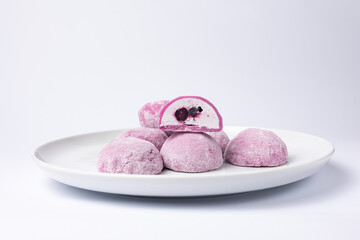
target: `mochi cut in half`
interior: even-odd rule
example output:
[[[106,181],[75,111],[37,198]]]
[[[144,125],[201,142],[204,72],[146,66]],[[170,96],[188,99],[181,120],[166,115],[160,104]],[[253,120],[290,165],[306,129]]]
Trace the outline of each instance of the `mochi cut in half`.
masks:
[[[208,100],[198,96],[183,96],[174,99],[165,105],[160,112],[159,119],[159,129],[166,131],[176,131],[181,132],[185,131],[194,132],[217,132],[222,130],[223,126],[222,118],[215,106]]]

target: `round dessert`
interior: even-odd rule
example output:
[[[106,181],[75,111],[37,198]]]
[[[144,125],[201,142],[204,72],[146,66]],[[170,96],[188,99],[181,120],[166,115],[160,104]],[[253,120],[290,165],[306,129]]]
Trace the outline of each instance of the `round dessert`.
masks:
[[[140,128],[137,128],[131,129],[121,133],[118,137],[118,139],[130,137],[133,137],[148,141],[150,142],[160,151],[161,148],[168,136],[167,135],[164,131],[158,129],[152,128],[138,127]]]
[[[204,133],[193,133],[188,132],[184,133],[176,133],[170,136],[165,142],[160,152],[161,152],[165,167],[175,171],[184,172],[203,172],[213,170],[219,168],[223,163],[222,153],[221,149],[219,145],[213,138],[208,135]]]
[[[136,138],[128,137],[129,138],[116,139],[107,144],[104,149],[100,152],[98,162],[98,171],[106,173],[114,173],[137,174],[156,174],[160,173],[163,168],[163,162],[160,153],[153,144],[147,141]]]
[[[153,128],[158,128],[159,122],[159,116],[160,112],[165,105],[170,101],[167,100],[163,100],[159,101],[156,101],[148,103],[141,107],[142,108],[138,111],[139,123],[140,121],[140,126],[144,127]]]
[[[228,144],[230,140],[228,136],[224,131],[219,131],[221,132],[209,132],[206,134],[210,135],[213,139],[217,141],[221,148],[223,153],[225,152],[226,147]]]
[[[287,161],[288,155],[287,148],[284,142],[274,133],[270,131],[253,128],[249,128],[239,133],[236,137],[231,140],[226,148],[225,153],[225,160],[235,165],[242,166],[251,166],[255,167],[266,166],[278,166],[283,164]]]

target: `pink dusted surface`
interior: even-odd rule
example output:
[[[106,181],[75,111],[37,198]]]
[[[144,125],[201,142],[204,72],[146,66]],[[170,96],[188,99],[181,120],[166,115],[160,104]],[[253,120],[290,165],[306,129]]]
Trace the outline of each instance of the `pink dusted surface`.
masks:
[[[147,141],[131,137],[127,137],[129,138],[116,139],[107,144],[101,152],[100,151],[98,162],[98,171],[106,173],[114,173],[137,174],[156,174],[160,173],[163,168],[163,162],[159,151],[155,147],[154,145]]]
[[[288,155],[287,148],[284,142],[274,133],[270,131],[253,128],[249,128],[241,132],[234,138],[230,141],[225,151],[225,160],[235,165],[244,166],[252,166],[256,167],[265,166],[278,166],[283,164],[287,161]]]
[[[206,134],[202,133],[194,133],[189,132],[185,133],[176,133],[169,137],[165,142],[161,150],[161,154],[163,158],[165,167],[171,169],[175,171],[186,172],[203,172],[213,170],[219,168],[223,163],[222,153],[221,149],[219,145],[213,138]]]
[[[159,129],[151,128],[140,127],[138,128],[131,129],[121,133],[118,137],[118,139],[130,137],[133,137],[148,141],[150,142],[160,151],[161,148],[168,136],[165,132]]]
[[[159,116],[161,109],[170,101],[166,100],[160,100],[162,101],[158,101],[150,102],[141,107],[142,108],[138,111],[139,123],[140,121],[140,126],[144,127],[153,128],[158,128],[159,118]]]
[[[209,135],[215,139],[213,140],[216,140],[220,146],[222,150],[223,154],[224,154],[226,148],[230,140],[228,136],[224,131],[219,131],[221,132],[212,132],[206,133]]]
[[[202,97],[198,96],[181,96],[172,100],[165,105],[161,110],[159,116],[159,120],[158,124],[159,128],[165,131],[177,131],[184,132],[182,131],[197,132],[217,132],[222,130],[223,128],[223,123],[222,118],[216,107],[208,100]],[[169,125],[165,126],[161,125],[162,119],[164,117],[164,113],[169,106],[179,100],[183,99],[186,98],[192,98],[199,99],[205,102],[211,106],[214,110],[216,114],[219,121],[219,127],[215,129],[213,128],[209,128],[205,126],[189,126],[184,124],[174,125]]]

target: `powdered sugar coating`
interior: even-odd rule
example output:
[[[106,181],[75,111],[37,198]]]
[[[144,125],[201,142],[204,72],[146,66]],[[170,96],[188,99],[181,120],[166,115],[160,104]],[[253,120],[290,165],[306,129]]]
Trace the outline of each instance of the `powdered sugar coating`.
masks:
[[[224,131],[219,131],[221,132],[208,132],[207,134],[209,135],[217,141],[221,148],[223,153],[224,153],[227,146],[230,140],[228,136]]]
[[[150,102],[141,107],[142,108],[138,111],[139,123],[140,121],[140,126],[144,127],[153,128],[158,128],[159,120],[159,116],[160,112],[165,105],[170,101],[167,100],[160,100],[162,101],[158,101]]]
[[[107,144],[104,149],[100,152],[98,162],[98,171],[106,173],[115,173],[138,174],[156,174],[160,173],[163,168],[163,162],[159,151],[155,147],[154,145],[147,141],[131,137],[127,137],[129,138],[116,139]]]
[[[164,131],[158,129],[152,128],[139,127],[137,128],[131,129],[121,133],[118,137],[118,139],[123,138],[129,137],[133,137],[148,141],[150,142],[160,151],[161,148],[168,136],[167,135]]]
[[[278,166],[283,164],[287,161],[288,155],[287,148],[285,144],[276,134],[271,131],[253,128],[249,128],[239,133],[236,137],[231,140],[226,148],[225,153],[225,160],[235,165],[244,166],[252,166],[256,167],[265,166]]]
[[[165,167],[171,169],[175,171],[186,172],[202,172],[216,169],[220,167],[223,163],[222,153],[221,149],[219,145],[213,138],[206,134],[202,133],[195,133],[188,132],[184,133],[176,133],[170,136],[165,142],[161,150],[161,154],[163,158]]]

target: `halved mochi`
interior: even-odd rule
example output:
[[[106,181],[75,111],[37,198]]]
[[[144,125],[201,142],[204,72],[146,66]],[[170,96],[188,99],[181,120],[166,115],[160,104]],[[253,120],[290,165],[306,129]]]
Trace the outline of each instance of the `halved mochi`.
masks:
[[[183,96],[174,99],[165,105],[160,112],[159,119],[159,129],[167,131],[178,131],[201,132],[216,132],[221,131],[223,127],[222,118],[215,106],[211,102],[204,98],[197,96]]]

